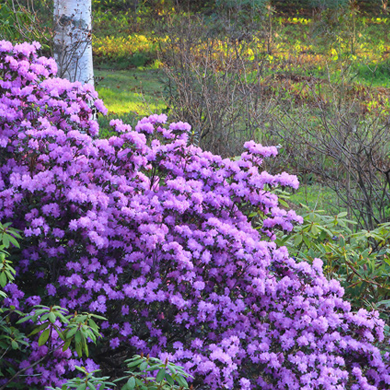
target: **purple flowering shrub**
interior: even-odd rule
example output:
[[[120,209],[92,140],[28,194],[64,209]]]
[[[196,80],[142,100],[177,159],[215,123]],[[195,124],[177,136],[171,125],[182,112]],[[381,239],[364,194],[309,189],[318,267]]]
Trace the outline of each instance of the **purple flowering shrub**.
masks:
[[[104,374],[118,375],[121,361],[140,351],[181,364],[196,378],[194,384],[201,388],[280,389],[390,389],[389,356],[377,346],[385,343],[383,332],[384,324],[377,314],[362,310],[352,314],[350,304],[342,299],[343,291],[338,282],[323,277],[321,261],[317,259],[311,264],[293,261],[284,247],[278,248],[273,241],[276,229],[292,230],[293,223],[302,221],[294,212],[279,208],[278,198],[270,189],[280,186],[298,187],[297,177],[286,174],[271,175],[260,169],[263,158],[277,155],[277,149],[248,142],[238,162],[222,158],[188,144],[189,125],[182,122],[167,124],[165,115],[153,115],[140,121],[134,129],[118,120],[110,122],[117,135],[107,139],[97,139],[98,123],[92,119],[92,106],[104,113],[105,109],[92,87],[57,78],[54,60],[36,57],[36,44],[13,45],[2,40],[0,47],[0,222],[10,222],[24,233],[23,249],[18,254],[16,282],[5,286],[8,297],[3,303],[22,309],[38,303],[58,304],[70,310],[94,312],[108,318],[102,325],[103,338],[92,351],[87,364],[92,369],[103,368]],[[58,385],[80,362],[76,355],[58,350],[52,357],[27,370],[26,383],[30,386]],[[19,367],[26,367],[40,359],[48,352],[36,342],[31,336],[31,347]],[[264,215],[262,230],[253,229],[245,211],[248,203]]]

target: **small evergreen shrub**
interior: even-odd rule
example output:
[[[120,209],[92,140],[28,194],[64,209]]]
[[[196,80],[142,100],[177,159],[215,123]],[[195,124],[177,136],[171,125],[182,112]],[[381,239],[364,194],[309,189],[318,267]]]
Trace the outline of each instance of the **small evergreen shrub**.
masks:
[[[116,376],[121,362],[140,351],[180,365],[194,377],[193,385],[215,389],[388,389],[390,385],[388,344],[383,335],[384,323],[376,313],[363,310],[353,313],[338,282],[324,278],[321,260],[315,259],[312,264],[294,261],[284,247],[277,247],[274,242],[276,229],[291,231],[294,222],[302,222],[302,218],[280,207],[274,188],[299,185],[296,177],[284,173],[273,176],[261,170],[262,159],[277,155],[277,149],[247,142],[240,159],[234,161],[209,153],[189,144],[190,126],[181,122],[168,124],[166,115],[153,115],[138,122],[134,129],[118,120],[110,122],[117,135],[98,140],[98,123],[92,119],[92,106],[104,114],[104,106],[91,86],[56,78],[56,66],[53,60],[36,56],[37,43],[14,45],[2,40],[0,51],[0,223],[11,223],[24,237],[20,249],[13,248],[16,279],[3,288],[8,296],[1,304],[21,310],[37,304],[57,305],[76,312],[89,311],[108,318],[101,325],[103,337],[95,348],[89,347],[89,360],[83,361],[72,351],[59,349],[46,358],[47,346],[38,344],[39,333],[28,337],[28,345],[12,362],[17,369],[33,365],[19,381],[18,387],[41,388],[45,386],[60,386],[77,366],[85,366],[88,373],[101,368],[104,375]],[[247,215],[254,208],[263,215],[261,230],[253,229]],[[9,377],[6,373],[1,383],[5,385]]]

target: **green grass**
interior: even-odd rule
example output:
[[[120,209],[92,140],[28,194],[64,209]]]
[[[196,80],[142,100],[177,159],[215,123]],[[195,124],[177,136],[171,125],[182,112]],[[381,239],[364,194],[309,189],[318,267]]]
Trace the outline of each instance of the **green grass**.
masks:
[[[355,67],[356,77],[355,81],[360,82],[365,85],[369,85],[375,87],[381,87],[390,88],[390,63],[389,59],[387,59],[376,63],[362,64],[355,64],[354,69]]]
[[[108,110],[108,116],[99,116],[98,120],[100,127],[100,136],[105,137],[109,135],[109,121],[112,119],[122,119],[124,123],[133,125],[141,118],[156,113],[161,113],[167,108],[162,97],[162,86],[159,80],[159,71],[155,69],[144,69],[116,70],[102,69],[100,70],[95,70],[95,76],[98,80],[96,87],[99,96],[104,102]]]
[[[131,113],[139,115],[149,115],[153,113],[159,113],[166,108],[162,96],[162,86],[159,80],[159,71],[152,69],[132,69],[130,70],[95,70],[95,75],[99,80],[96,87],[99,96],[104,102],[110,114],[116,114],[121,115]]]
[[[325,210],[326,214],[330,215],[337,214],[342,211],[345,211],[341,205],[338,201],[337,195],[330,189],[320,184],[301,184],[299,188],[295,193],[290,196],[290,204],[292,203],[295,210],[299,213],[302,209],[299,204],[303,204],[314,210]]]

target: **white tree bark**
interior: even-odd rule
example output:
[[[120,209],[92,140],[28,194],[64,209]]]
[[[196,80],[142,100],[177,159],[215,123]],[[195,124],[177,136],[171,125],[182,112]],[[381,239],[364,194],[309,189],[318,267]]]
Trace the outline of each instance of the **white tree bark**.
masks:
[[[65,78],[71,81],[79,81],[83,83],[87,83],[94,84],[92,55],[91,12],[91,0],[54,0],[54,19],[55,25],[54,48],[54,57],[58,66],[58,76]]]

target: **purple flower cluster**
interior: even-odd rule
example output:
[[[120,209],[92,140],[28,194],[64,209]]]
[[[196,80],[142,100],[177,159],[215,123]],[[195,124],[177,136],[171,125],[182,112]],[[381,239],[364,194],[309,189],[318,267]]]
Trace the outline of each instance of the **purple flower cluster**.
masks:
[[[118,354],[127,358],[136,352],[150,353],[180,363],[200,381],[211,388],[274,389],[390,389],[389,357],[377,347],[383,341],[384,324],[377,314],[364,311],[352,314],[350,304],[342,299],[343,291],[338,282],[326,280],[322,272],[322,263],[317,258],[312,265],[294,262],[284,247],[278,248],[272,240],[276,229],[292,230],[293,223],[302,221],[294,212],[281,209],[276,195],[268,189],[280,186],[298,187],[297,178],[284,173],[274,176],[260,170],[261,159],[278,154],[276,149],[248,142],[239,161],[225,159],[187,144],[190,125],[180,122],[166,125],[166,115],[154,115],[140,121],[134,130],[117,119],[110,124],[117,135],[107,139],[97,139],[98,125],[92,118],[92,106],[104,113],[105,109],[92,87],[55,78],[56,67],[53,61],[36,55],[37,44],[12,45],[2,40],[0,47],[0,220],[24,231],[25,241],[17,265],[19,285],[9,284],[6,303],[22,308],[37,301],[37,290],[43,303],[56,303],[71,310],[101,312],[108,320],[102,323],[103,340],[89,362],[94,367],[102,362],[115,362]],[[30,372],[29,385],[44,386],[59,383],[75,364],[73,358],[59,351],[53,360],[36,365]],[[253,229],[244,211],[248,203],[264,215],[263,231]],[[35,343],[22,367],[39,359],[45,351]]]

